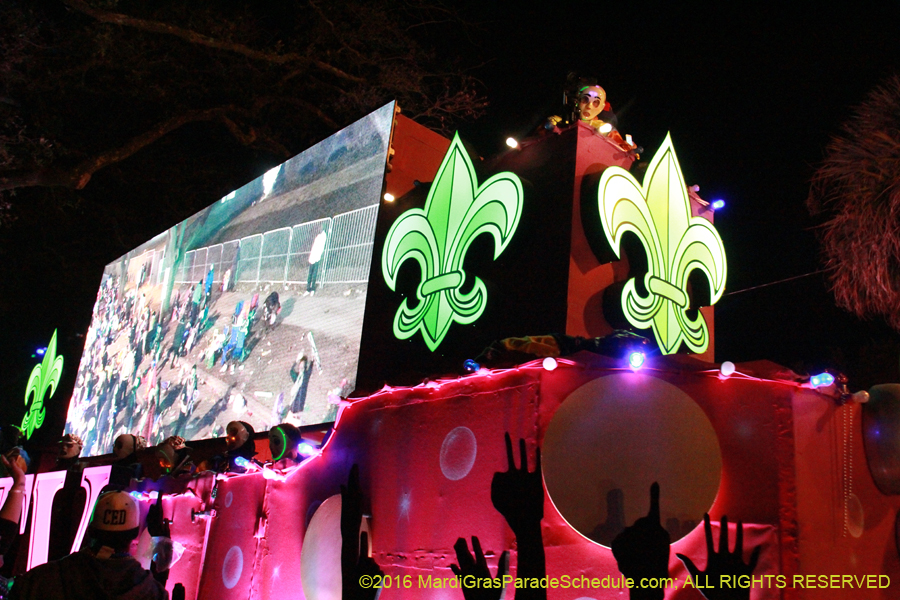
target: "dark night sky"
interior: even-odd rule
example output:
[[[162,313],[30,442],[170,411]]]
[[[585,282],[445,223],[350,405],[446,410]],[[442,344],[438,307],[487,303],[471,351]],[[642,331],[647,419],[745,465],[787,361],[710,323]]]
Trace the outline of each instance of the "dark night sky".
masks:
[[[486,157],[500,150],[507,135],[524,135],[548,115],[559,112],[564,80],[569,70],[597,77],[619,117],[620,131],[632,134],[649,159],[670,131],[688,184],[699,184],[702,198],[724,198],[728,205],[715,216],[728,256],[729,270],[726,295],[716,307],[716,360],[743,361],[768,358],[796,369],[815,369],[839,363],[849,371],[854,390],[881,381],[898,381],[898,336],[876,322],[862,323],[835,308],[822,274],[728,296],[744,289],[820,270],[814,232],[817,221],[809,216],[805,206],[809,179],[830,137],[871,88],[900,68],[900,4],[880,2],[865,8],[815,3],[800,8],[784,2],[768,10],[741,3],[738,8],[687,11],[684,4],[669,3],[665,10],[642,2],[610,6],[606,3],[549,3],[543,8],[524,8],[521,4],[505,2],[488,7],[472,2],[461,11],[480,26],[469,38],[433,40],[441,52],[460,56],[464,64],[484,64],[473,72],[483,83],[491,105],[487,116],[461,128],[461,135]],[[17,348],[46,341],[46,323],[18,323],[25,337]],[[72,303],[72,298],[48,298],[47,305]],[[74,370],[80,357],[67,354],[67,368]]]
[[[621,132],[631,132],[649,159],[669,131],[688,183],[699,185],[702,198],[724,198],[728,205],[715,216],[728,256],[729,270],[726,294],[716,307],[716,360],[746,361],[767,358],[801,370],[842,365],[861,386],[898,378],[897,336],[878,322],[864,323],[835,308],[823,274],[732,295],[728,293],[820,270],[814,220],[805,207],[809,179],[829,139],[871,89],[900,67],[900,7],[881,4],[849,10],[846,6],[787,6],[767,10],[740,3],[738,8],[688,11],[682,3],[664,9],[633,3],[627,6],[598,9],[588,18],[541,10],[497,11],[484,55],[498,57],[481,71],[492,103],[488,116],[462,131],[486,154],[496,150],[507,135],[522,134],[559,106],[561,85],[568,70],[597,76],[619,117]],[[877,368],[861,362],[860,355],[879,361]],[[515,13],[513,20],[503,24],[504,15]]]

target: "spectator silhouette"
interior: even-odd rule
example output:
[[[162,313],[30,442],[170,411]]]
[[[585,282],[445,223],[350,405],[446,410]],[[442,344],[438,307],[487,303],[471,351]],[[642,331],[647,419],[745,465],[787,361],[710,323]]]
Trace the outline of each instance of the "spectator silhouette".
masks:
[[[624,529],[612,542],[611,548],[621,574],[638,582],[645,578],[666,578],[668,574],[668,564],[670,549],[670,535],[660,522],[660,509],[659,505],[660,491],[659,484],[655,482],[650,487],[650,509],[647,516],[637,519],[633,525]],[[646,589],[636,586],[630,589],[630,598],[637,600],[661,600],[664,596],[664,588]]]
[[[751,554],[749,563],[743,563],[743,526],[741,521],[737,522],[734,552],[729,551],[727,516],[723,515],[720,524],[720,536],[718,553],[714,550],[712,529],[709,514],[704,514],[704,524],[707,552],[707,566],[702,572],[689,557],[681,554],[676,554],[688,570],[694,581],[712,582],[712,587],[700,589],[703,596],[709,600],[749,600],[751,587],[740,587],[739,583],[732,587],[719,585],[723,576],[731,576],[731,581],[737,581],[737,577],[751,575],[758,562],[761,546],[754,548]]]
[[[501,555],[498,565],[496,577],[492,577],[482,550],[479,539],[472,535],[472,547],[475,555],[470,554],[465,538],[459,538],[454,546],[458,564],[451,564],[451,569],[460,580],[470,576],[482,581],[491,578],[497,587],[479,586],[461,587],[465,600],[498,600],[503,597],[504,587],[502,583],[503,577],[507,575],[509,570],[509,551],[504,551]]]
[[[508,431],[505,435],[508,471],[494,473],[491,486],[491,499],[494,506],[504,517],[515,535],[518,551],[516,577],[522,579],[541,579],[546,576],[546,564],[541,529],[541,521],[543,517],[544,497],[540,450],[538,447],[535,453],[535,470],[529,473],[525,440],[520,438],[520,467],[516,468],[511,438]],[[526,588],[516,590],[516,600],[547,600],[546,588]]]

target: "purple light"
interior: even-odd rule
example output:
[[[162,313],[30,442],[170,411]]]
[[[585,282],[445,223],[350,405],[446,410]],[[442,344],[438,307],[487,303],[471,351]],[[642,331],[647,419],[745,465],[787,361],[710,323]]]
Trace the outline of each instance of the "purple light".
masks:
[[[628,359],[630,368],[633,370],[637,370],[641,368],[644,363],[645,357],[644,353],[635,351],[630,353]]]
[[[711,208],[714,210],[718,210],[724,208],[725,204],[725,201],[721,199],[717,199],[711,204]]]

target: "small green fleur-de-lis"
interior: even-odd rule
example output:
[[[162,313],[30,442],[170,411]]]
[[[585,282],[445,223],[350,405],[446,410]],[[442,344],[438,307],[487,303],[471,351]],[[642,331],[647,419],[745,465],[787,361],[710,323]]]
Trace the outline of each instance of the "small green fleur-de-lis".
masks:
[[[724,291],[726,276],[726,262],[723,244],[715,228],[706,219],[691,216],[690,201],[679,164],[669,134],[650,163],[642,186],[626,170],[611,166],[602,175],[598,192],[600,216],[607,239],[617,256],[621,257],[621,242],[623,234],[630,231],[638,237],[647,255],[648,271],[643,280],[648,296],[639,295],[634,277],[627,282],[622,294],[622,308],[629,323],[638,328],[650,327],[663,354],[675,353],[683,340],[691,351],[699,353],[706,350],[709,340],[707,323],[699,310],[695,319],[689,318],[688,277],[695,268],[706,274],[710,286],[711,304],[715,303]]]
[[[46,413],[44,405],[44,397],[50,398],[55,391],[61,378],[64,359],[60,356],[56,356],[56,338],[57,334],[56,329],[46,350],[42,363],[35,366],[30,375],[25,392],[25,405],[29,406],[29,397],[32,397],[31,404],[23,418],[20,429],[25,435],[26,439],[30,439],[33,432],[43,424]]]
[[[394,222],[387,236],[382,257],[382,272],[388,286],[394,291],[400,266],[409,258],[419,263],[422,279],[416,291],[417,303],[410,308],[406,297],[395,315],[393,326],[394,335],[399,339],[408,339],[420,330],[428,348],[433,351],[440,345],[453,321],[468,325],[480,317],[485,307],[487,291],[482,280],[476,276],[471,290],[465,294],[461,291],[466,275],[463,269],[464,258],[473,240],[482,233],[493,235],[495,260],[508,245],[516,229],[522,212],[523,196],[521,183],[516,175],[508,172],[496,174],[476,189],[477,181],[473,165],[456,134],[441,164],[428,194],[424,209],[413,208],[406,211]]]

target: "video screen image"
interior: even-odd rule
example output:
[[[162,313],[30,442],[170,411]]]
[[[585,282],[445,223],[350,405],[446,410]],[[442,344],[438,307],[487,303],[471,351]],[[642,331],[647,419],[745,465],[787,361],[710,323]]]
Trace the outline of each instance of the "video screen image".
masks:
[[[223,436],[227,422],[243,419],[260,432],[285,421],[302,426],[334,420],[338,400],[354,390],[375,229],[395,106],[392,102],[230,194],[105,267],[67,417],[66,432],[79,435],[85,443],[84,456],[111,453],[115,437],[124,432],[144,436],[152,446],[175,434],[189,440]]]

